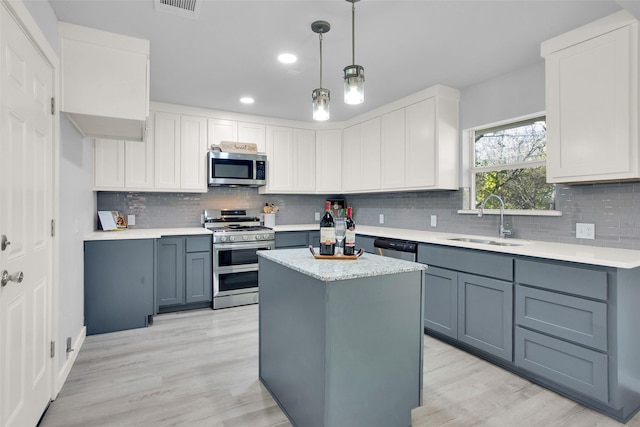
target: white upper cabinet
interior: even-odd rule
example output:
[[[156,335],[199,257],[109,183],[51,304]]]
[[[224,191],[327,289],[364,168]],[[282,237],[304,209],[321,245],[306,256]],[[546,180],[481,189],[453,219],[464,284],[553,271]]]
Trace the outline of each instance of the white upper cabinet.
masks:
[[[172,190],[180,190],[180,179],[181,153],[180,140],[181,132],[180,130],[181,118],[179,114],[160,112],[154,112],[154,119],[155,166],[155,185],[157,189]]]
[[[192,192],[207,192],[206,156],[208,151],[207,136],[207,119],[203,117],[191,116],[165,112],[153,112],[154,117],[155,167],[155,189],[161,191],[170,190]]]
[[[459,184],[459,147],[458,108],[459,94],[457,90],[441,86],[437,86],[423,94],[430,95],[403,108],[384,114],[381,118],[382,178],[381,187],[382,191],[399,190],[457,189]]]
[[[94,156],[94,187],[98,190],[121,190],[125,188],[125,141],[102,140],[98,139],[95,141]]]
[[[257,146],[257,151],[260,153],[266,153],[266,127],[264,124],[260,124],[244,122],[238,122],[238,130],[237,141],[242,142],[255,143]]]
[[[148,190],[153,189],[154,180],[153,171],[153,143],[149,141],[129,141],[96,139],[94,153],[94,184],[95,190],[105,191],[138,190]]]
[[[209,146],[214,145],[219,145],[221,141],[237,141],[238,129],[237,122],[232,120],[216,119],[208,119],[208,142]]]
[[[640,178],[638,140],[638,22],[624,10],[542,43],[541,52],[546,64],[547,181],[553,183],[599,181]]]
[[[332,130],[318,130],[316,133],[316,150],[315,154],[316,176],[316,192],[321,193],[340,193],[342,189],[342,131],[338,129]]]
[[[185,191],[207,191],[207,154],[208,150],[207,137],[207,119],[203,117],[189,116],[181,116],[180,133],[180,188]]]
[[[261,193],[313,193],[315,189],[315,131],[279,126],[266,126],[267,182],[267,186],[259,188]]]
[[[383,153],[381,162],[382,166],[381,187],[384,190],[399,190],[405,188],[405,108],[382,115],[381,120],[381,152]]]
[[[89,137],[140,141],[144,139],[145,130],[149,107],[149,41],[107,32],[63,22],[59,22],[59,28],[62,84],[60,108],[83,135]]]
[[[208,119],[208,142],[210,147],[212,144],[219,145],[221,141],[255,143],[257,146],[257,151],[261,153],[266,152],[266,126],[261,124],[222,119]]]
[[[346,128],[343,132],[343,141],[342,188],[344,192],[360,192],[381,190],[381,117],[376,117],[365,122]]]
[[[154,188],[154,148],[152,140],[148,139],[145,141],[125,141],[125,188],[129,189],[144,190],[150,190]]]

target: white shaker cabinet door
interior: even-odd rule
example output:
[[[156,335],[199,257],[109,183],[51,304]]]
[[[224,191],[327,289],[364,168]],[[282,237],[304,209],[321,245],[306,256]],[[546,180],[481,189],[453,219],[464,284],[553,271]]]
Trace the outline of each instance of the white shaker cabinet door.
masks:
[[[381,120],[378,116],[361,124],[361,136],[360,143],[361,149],[360,160],[361,164],[360,185],[359,190],[368,191],[379,190],[381,186]]]
[[[267,147],[267,192],[288,192],[292,190],[293,182],[293,131],[291,128],[275,126],[267,126],[267,135],[266,139]]]
[[[347,192],[358,191],[361,185],[362,162],[361,161],[361,124],[357,124],[343,130],[343,152],[342,185],[343,191]]]
[[[638,178],[637,98],[638,86],[637,68],[638,32],[637,24],[618,29],[546,55],[547,160],[547,182],[572,182]]]
[[[207,134],[208,146],[215,145],[219,145],[221,141],[237,141],[238,133],[237,122],[232,120],[216,119],[208,119],[207,124]]]
[[[294,169],[293,174],[293,190],[300,193],[313,193],[315,190],[315,178],[316,180],[315,170],[316,132],[312,130],[300,129],[294,129],[293,159],[294,159],[293,165]]]
[[[154,131],[155,139],[155,185],[157,190],[172,189],[180,189],[180,166],[181,162],[180,133],[180,115],[171,113],[155,112],[155,119]]]
[[[437,157],[435,131],[435,98],[430,98],[407,107],[405,111],[405,187],[434,187],[436,183],[436,165]]]
[[[111,140],[95,139],[94,162],[94,185],[96,190],[105,190],[124,189],[125,185],[125,141]]]
[[[319,130],[316,134],[316,192],[323,193],[338,193],[342,191],[342,130]]]
[[[381,185],[382,189],[401,189],[405,187],[405,109],[400,109],[386,114],[381,117],[381,155],[382,173],[381,177],[382,181]]]
[[[257,150],[260,154],[266,152],[266,127],[264,124],[260,124],[243,122],[238,122],[238,128],[237,141],[242,142],[255,143],[257,146]]]
[[[182,190],[201,191],[205,192],[207,189],[207,161],[206,159],[208,150],[207,143],[207,119],[203,117],[191,116],[186,116],[181,116],[180,131],[180,187]]]
[[[125,141],[125,187],[128,189],[152,189],[154,186],[154,158],[153,141],[149,138],[145,141]]]

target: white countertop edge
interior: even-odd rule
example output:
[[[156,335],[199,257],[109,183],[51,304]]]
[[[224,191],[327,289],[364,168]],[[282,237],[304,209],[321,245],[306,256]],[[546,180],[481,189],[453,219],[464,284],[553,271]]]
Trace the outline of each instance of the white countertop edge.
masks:
[[[212,231],[203,227],[189,227],[185,228],[164,228],[142,229],[129,229],[122,231],[95,231],[84,236],[84,241],[115,240],[151,239],[157,239],[166,236],[191,235],[211,235]]]
[[[520,242],[522,246],[500,246],[447,240],[458,237],[471,237],[485,239],[498,240],[497,237],[418,230],[371,226],[356,226],[356,234],[407,240],[418,242],[443,245],[455,247],[477,249],[492,252],[587,264],[609,267],[628,269],[640,267],[640,251],[634,250],[550,242],[529,240],[511,239],[506,239],[507,242]],[[276,226],[274,231],[300,231],[319,230],[319,224],[300,224],[296,225]]]

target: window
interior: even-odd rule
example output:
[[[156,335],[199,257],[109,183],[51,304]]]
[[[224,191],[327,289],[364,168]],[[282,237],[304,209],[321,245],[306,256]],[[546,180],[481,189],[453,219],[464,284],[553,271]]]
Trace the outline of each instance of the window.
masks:
[[[554,210],[555,186],[546,182],[546,124],[544,115],[537,117],[483,129],[478,129],[471,132],[472,150],[471,173],[471,207],[476,209],[489,194],[496,194],[504,200],[506,209],[519,210]],[[494,198],[487,202],[486,208],[499,208]]]

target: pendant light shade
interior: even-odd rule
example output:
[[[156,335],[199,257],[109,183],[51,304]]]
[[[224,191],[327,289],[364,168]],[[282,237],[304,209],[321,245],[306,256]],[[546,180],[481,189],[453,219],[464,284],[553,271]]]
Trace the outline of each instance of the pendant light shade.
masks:
[[[363,67],[355,64],[355,2],[360,0],[345,0],[352,3],[352,64],[344,68],[344,102],[347,104],[361,104],[364,100],[364,82],[365,80]]]
[[[322,87],[322,48],[323,34],[330,30],[330,24],[325,21],[314,21],[311,26],[313,32],[319,34],[320,52],[320,86],[312,91],[313,109],[313,119],[319,121],[327,121],[330,117],[330,90]]]

